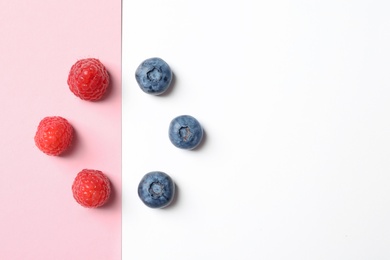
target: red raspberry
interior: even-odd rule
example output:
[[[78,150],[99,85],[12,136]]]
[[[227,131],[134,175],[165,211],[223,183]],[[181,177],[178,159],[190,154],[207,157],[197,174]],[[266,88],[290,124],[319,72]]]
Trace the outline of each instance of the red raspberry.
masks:
[[[59,155],[69,148],[71,145],[73,137],[73,128],[71,124],[64,118],[57,116],[51,117],[46,117],[41,120],[38,126],[34,139],[36,146],[43,152],[49,155]]]
[[[83,206],[89,208],[94,208],[99,207],[105,204],[108,200],[111,192],[110,183],[108,177],[98,170],[84,169],[80,172],[79,172],[74,181],[72,187],[73,196],[78,203]]]
[[[71,91],[78,97],[84,100],[95,101],[101,99],[105,93],[108,87],[110,81],[108,73],[106,69],[102,63],[98,59],[92,58],[88,58],[79,60],[72,66],[68,76],[67,82]]]

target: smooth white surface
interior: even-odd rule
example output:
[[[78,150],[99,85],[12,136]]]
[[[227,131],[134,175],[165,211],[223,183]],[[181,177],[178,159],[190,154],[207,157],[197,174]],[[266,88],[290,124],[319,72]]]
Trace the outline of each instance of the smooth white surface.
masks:
[[[301,260],[306,259],[390,259],[390,136],[390,89],[390,28],[390,1],[329,0],[223,1],[144,0],[123,2],[123,259],[147,260],[152,259],[233,259]],[[152,170],[165,171],[176,181],[178,188],[177,200],[171,207],[160,210],[149,209],[138,199],[137,186],[143,175]],[[135,69],[145,58],[160,57],[169,63],[175,75],[174,87],[164,96],[149,96],[140,90],[134,78]],[[179,150],[170,143],[167,132],[170,119],[181,114],[189,114],[197,118],[205,128],[206,140],[200,148],[194,151]]]

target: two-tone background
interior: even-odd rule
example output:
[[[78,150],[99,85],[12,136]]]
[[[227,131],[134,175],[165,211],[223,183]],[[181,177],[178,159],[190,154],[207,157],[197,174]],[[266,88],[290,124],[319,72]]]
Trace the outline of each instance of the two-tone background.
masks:
[[[390,3],[382,0],[309,1],[301,0],[251,1],[187,1],[172,0],[120,1],[22,1],[0,1],[0,121],[0,201],[0,259],[109,259],[178,259],[300,259],[389,259],[390,223],[389,131],[389,87]],[[70,67],[78,58],[98,57],[107,67],[113,79],[111,91],[105,100],[95,103],[80,101],[67,90],[66,79]],[[75,127],[77,136],[74,149],[65,157],[48,157],[35,148],[33,138],[38,121],[49,114],[65,116]],[[108,206],[95,210],[84,209],[74,202],[70,190],[73,178],[81,168],[96,168],[106,172],[112,181],[115,195]],[[166,171],[175,181],[178,188],[177,199],[168,209],[156,210],[145,207],[137,196],[137,184],[144,174],[154,170]],[[174,84],[169,92],[159,97],[146,95],[137,86],[133,73],[140,62],[149,57],[161,57],[169,63],[175,75]],[[191,114],[205,127],[206,140],[196,151],[182,151],[170,144],[167,131],[170,120],[179,114]]]

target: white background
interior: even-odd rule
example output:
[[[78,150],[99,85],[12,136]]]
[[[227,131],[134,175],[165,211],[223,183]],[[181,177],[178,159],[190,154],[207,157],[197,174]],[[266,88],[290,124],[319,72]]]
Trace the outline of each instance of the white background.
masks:
[[[390,50],[390,2],[375,0],[295,0],[225,0],[145,0],[123,2],[123,259],[147,260],[152,259],[188,260],[211,259],[300,259],[376,259],[390,259],[390,101]],[[167,209],[149,209],[138,199],[137,186],[143,175],[152,170],[164,171],[174,179],[178,188],[177,200]],[[175,75],[174,86],[164,96],[151,96],[142,92],[135,81],[134,73],[140,62],[151,57],[160,57],[170,65]],[[195,151],[178,150],[169,142],[168,125],[173,117],[187,113],[197,118],[204,127],[206,134],[205,142]]]

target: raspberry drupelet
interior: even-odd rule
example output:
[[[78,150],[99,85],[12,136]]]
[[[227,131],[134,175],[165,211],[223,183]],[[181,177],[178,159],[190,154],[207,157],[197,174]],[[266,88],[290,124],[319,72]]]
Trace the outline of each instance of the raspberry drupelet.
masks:
[[[61,154],[65,151],[71,146],[73,138],[74,132],[72,125],[64,118],[59,116],[49,116],[51,117],[46,117],[41,120],[38,126],[34,139],[36,146],[43,152],[47,154],[56,156]]]
[[[70,90],[78,97],[83,100],[92,101],[96,101],[102,99],[107,90],[110,83],[110,80],[108,72],[104,65],[97,59],[93,58],[88,58],[79,60],[72,66],[69,73],[67,82]]]

